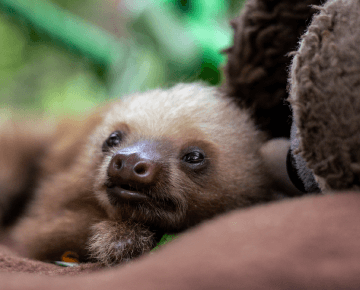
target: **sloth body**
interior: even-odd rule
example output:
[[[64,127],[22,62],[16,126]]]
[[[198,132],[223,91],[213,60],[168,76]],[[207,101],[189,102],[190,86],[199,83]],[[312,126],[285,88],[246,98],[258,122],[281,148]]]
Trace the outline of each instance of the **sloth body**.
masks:
[[[247,110],[241,109],[231,100],[221,95],[217,89],[197,84],[178,85],[168,90],[156,90],[132,96],[106,105],[82,120],[66,119],[61,120],[54,131],[50,129],[39,137],[35,134],[19,134],[19,140],[8,143],[8,149],[19,153],[4,155],[0,162],[13,165],[12,174],[6,178],[0,175],[0,181],[10,183],[13,178],[20,187],[23,178],[28,178],[22,190],[13,190],[18,192],[31,189],[33,197],[25,213],[9,229],[11,240],[25,256],[42,260],[59,260],[64,251],[72,251],[78,254],[81,261],[94,259],[108,265],[128,260],[152,249],[164,233],[178,233],[216,215],[234,209],[274,199],[260,154],[260,148],[266,137],[256,129]],[[25,165],[34,163],[37,170],[31,170],[31,174],[19,174],[18,169],[29,159]],[[2,195],[11,195],[13,191],[9,189]]]

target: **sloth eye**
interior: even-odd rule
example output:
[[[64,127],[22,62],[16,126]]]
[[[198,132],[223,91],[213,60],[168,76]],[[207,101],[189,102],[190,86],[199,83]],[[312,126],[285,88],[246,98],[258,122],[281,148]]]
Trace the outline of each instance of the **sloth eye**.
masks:
[[[195,164],[203,162],[205,158],[204,154],[198,151],[194,151],[185,155],[182,160],[185,162]]]
[[[183,168],[186,172],[191,174],[193,173],[200,174],[201,172],[205,172],[204,170],[209,167],[210,162],[209,161],[205,152],[200,148],[196,146],[190,146],[183,151],[181,159]]]
[[[124,133],[120,131],[116,131],[110,134],[110,135],[105,141],[102,146],[102,151],[105,152],[109,151],[109,148],[116,146],[120,144],[123,138]]]

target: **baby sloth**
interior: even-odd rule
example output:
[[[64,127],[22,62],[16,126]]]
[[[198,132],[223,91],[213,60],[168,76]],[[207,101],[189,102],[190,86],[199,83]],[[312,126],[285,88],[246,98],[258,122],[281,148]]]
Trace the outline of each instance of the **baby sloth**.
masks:
[[[76,253],[81,261],[95,260],[110,265],[131,259],[151,250],[165,233],[178,233],[216,215],[234,209],[274,199],[259,151],[266,138],[255,127],[247,111],[236,106],[231,99],[221,95],[217,89],[198,84],[181,84],[167,90],[155,90],[113,102],[100,109],[81,122],[64,118],[53,132],[49,133],[42,151],[34,159],[38,164],[33,187],[33,197],[24,215],[10,229],[11,238],[20,252],[29,257],[47,261],[58,260],[67,250]],[[28,138],[23,146],[29,146],[33,143]]]

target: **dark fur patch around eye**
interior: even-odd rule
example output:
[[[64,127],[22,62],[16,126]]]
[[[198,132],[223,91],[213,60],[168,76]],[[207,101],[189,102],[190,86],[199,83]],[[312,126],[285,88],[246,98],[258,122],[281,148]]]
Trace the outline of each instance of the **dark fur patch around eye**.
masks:
[[[109,136],[104,142],[102,146],[102,152],[108,152],[110,148],[117,146],[123,141],[124,137],[124,133],[121,131],[114,131],[114,132],[109,135]]]

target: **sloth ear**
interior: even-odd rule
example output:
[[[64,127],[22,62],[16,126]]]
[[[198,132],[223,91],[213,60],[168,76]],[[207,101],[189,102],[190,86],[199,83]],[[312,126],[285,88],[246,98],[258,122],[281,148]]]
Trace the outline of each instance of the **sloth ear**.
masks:
[[[248,0],[245,5],[240,15],[231,22],[234,32],[234,42],[232,46],[224,51],[228,55],[228,60],[224,70],[226,80],[222,87],[226,95],[233,97],[241,108],[250,108],[256,123],[260,129],[267,132],[270,138],[275,137],[289,137],[291,124],[291,111],[285,100],[287,96],[287,69],[291,61],[288,53],[297,49],[299,37],[303,34],[312,15],[316,10],[309,5],[320,5],[323,0]]]

